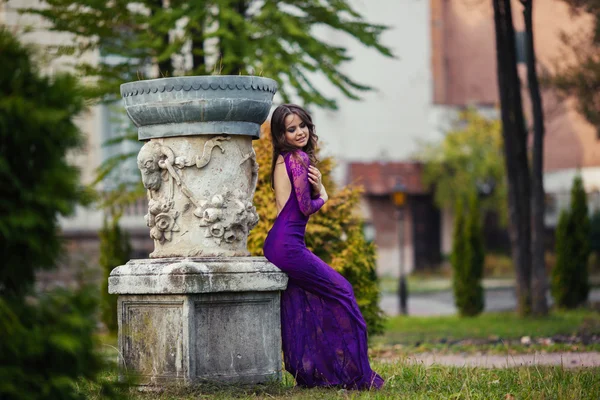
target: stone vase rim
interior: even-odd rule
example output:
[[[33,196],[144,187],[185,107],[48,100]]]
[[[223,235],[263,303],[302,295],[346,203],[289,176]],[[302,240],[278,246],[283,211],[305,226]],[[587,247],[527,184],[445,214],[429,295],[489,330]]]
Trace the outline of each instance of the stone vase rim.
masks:
[[[247,135],[257,140],[260,136],[260,126],[267,118],[272,104],[272,100],[278,88],[277,82],[270,78],[256,76],[216,75],[200,75],[151,79],[124,83],[119,87],[126,112],[138,129],[138,139],[144,141],[156,138],[222,134],[233,135]]]
[[[195,76],[190,76],[170,77],[147,79],[124,83],[120,85],[120,94],[124,98],[146,93],[145,89],[140,91],[139,85],[148,90],[147,94],[154,92],[168,90],[167,85],[172,85],[174,90],[178,91],[183,90],[188,91],[192,89],[198,90],[201,88],[205,90],[212,89],[224,89],[237,90],[246,89],[263,90],[275,94],[279,86],[275,80],[270,78],[251,75],[199,75]],[[200,84],[200,88],[194,86]],[[163,90],[161,86],[166,86]],[[159,90],[154,91],[155,88]]]

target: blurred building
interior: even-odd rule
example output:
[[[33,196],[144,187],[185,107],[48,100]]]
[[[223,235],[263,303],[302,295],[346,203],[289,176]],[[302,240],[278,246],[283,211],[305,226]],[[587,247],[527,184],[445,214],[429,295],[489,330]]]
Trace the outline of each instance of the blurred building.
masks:
[[[433,268],[438,266],[441,260],[441,224],[440,211],[434,204],[432,192],[424,186],[421,178],[423,166],[415,162],[376,162],[351,162],[348,166],[348,183],[361,184],[364,190],[361,204],[361,211],[367,222],[367,239],[374,240],[377,245],[378,265],[378,274],[384,276],[396,276],[399,272],[399,261],[401,257],[407,272],[417,268]],[[403,222],[399,220],[399,211],[390,196],[398,182],[400,177],[405,191],[405,203],[401,209]],[[403,245],[402,249],[398,248],[401,240]]]
[[[102,211],[91,208],[78,207],[75,214],[68,219],[61,218],[60,222],[67,249],[57,271],[39,273],[37,283],[40,288],[55,286],[68,286],[83,280],[97,280],[101,274],[98,269],[99,249],[98,231],[102,227],[104,216]],[[72,38],[68,34],[49,31],[47,23],[41,18],[28,14],[20,14],[17,10],[32,7],[43,7],[43,2],[36,0],[9,0],[0,2],[0,23],[19,37],[21,41],[39,49],[40,61],[43,73],[51,74],[63,70],[71,70],[70,65],[77,61],[71,57],[63,56],[57,58],[54,54],[60,50],[61,45],[71,44]],[[80,169],[83,183],[88,184],[94,182],[97,167],[106,159],[116,154],[136,150],[129,144],[109,147],[103,146],[104,142],[115,135],[121,127],[119,125],[122,115],[115,111],[115,107],[100,105],[91,107],[75,121],[85,135],[85,144],[79,152],[70,155],[71,159]],[[146,257],[153,249],[143,217],[146,212],[146,204],[143,200],[127,209],[121,223],[129,232],[133,243],[134,251],[133,257]],[[99,52],[90,52],[85,60],[92,63],[100,57]],[[126,166],[124,173],[131,173],[134,167],[139,175],[134,161],[133,165]]]
[[[403,1],[353,2],[369,21],[393,26],[383,37],[384,43],[392,48],[398,59],[391,60],[375,54],[352,42],[345,43],[356,60],[347,69],[353,76],[375,85],[379,90],[366,95],[363,102],[340,101],[339,112],[316,111],[319,133],[332,153],[344,166],[344,182],[362,182],[365,187],[363,211],[378,248],[378,274],[398,276],[399,272],[398,226],[392,212],[393,208],[390,196],[394,181],[399,178],[406,182],[420,182],[419,165],[412,160],[421,141],[440,140],[449,128],[458,111],[468,106],[477,108],[481,113],[491,118],[499,118],[493,9],[490,1],[455,0],[431,0],[427,1]],[[547,194],[546,222],[550,235],[557,222],[560,210],[568,206],[570,186],[578,170],[583,177],[592,210],[600,208],[600,146],[594,129],[575,111],[573,102],[560,100],[550,89],[543,90],[546,130],[544,157],[544,181]],[[407,222],[405,226],[403,260],[409,270],[430,267],[432,261],[450,253],[452,244],[453,215],[449,210],[436,210],[432,205],[428,188],[408,184]],[[536,3],[534,14],[535,43],[540,74],[548,73],[561,54],[560,32],[570,35],[591,28],[589,18],[572,16],[561,0],[548,0]],[[524,57],[524,28],[521,3],[515,0],[513,6],[517,50],[520,57],[519,71],[522,78],[525,114],[529,114]],[[492,214],[486,221],[486,237],[502,246],[508,245],[507,234],[500,229],[496,218]]]
[[[498,101],[493,14],[490,1],[464,0],[349,0],[366,21],[391,27],[382,36],[382,43],[391,48],[397,58],[387,58],[344,35],[324,29],[315,33],[329,41],[346,47],[354,60],[343,67],[345,73],[357,81],[375,87],[374,91],[364,93],[361,102],[346,99],[323,77],[316,76],[314,81],[324,92],[337,97],[339,109],[335,111],[311,109],[326,155],[333,155],[339,163],[334,175],[339,183],[361,183],[365,188],[361,209],[367,221],[366,232],[378,246],[378,275],[398,276],[400,253],[408,270],[424,268],[437,264],[451,250],[452,214],[447,210],[438,210],[433,203],[431,191],[421,183],[422,167],[413,158],[421,143],[441,139],[460,109],[471,105],[492,118],[498,116]],[[546,115],[545,170],[545,185],[548,196],[546,222],[551,227],[556,224],[559,210],[568,204],[568,194],[573,176],[580,170],[594,210],[600,199],[597,194],[600,187],[600,147],[594,129],[576,113],[570,101],[561,101],[550,91],[544,91],[543,96]],[[102,147],[102,143],[121,129],[122,116],[116,107],[94,106],[78,121],[87,138],[86,148],[72,159],[81,167],[84,183],[91,182],[100,163],[116,153],[135,150],[129,147]],[[540,72],[550,70],[554,59],[560,55],[560,32],[574,33],[590,24],[584,17],[572,17],[561,0],[536,1],[534,27]],[[66,262],[65,280],[79,264],[94,264],[98,256],[97,230],[102,226],[103,214],[99,211],[80,209],[74,217],[61,221],[65,237],[69,240],[69,258]],[[0,22],[19,34],[24,41],[54,48],[70,41],[69,35],[47,31],[45,23],[38,18],[18,14],[17,9],[42,6],[38,0],[11,0],[0,3]],[[128,210],[122,222],[134,239],[135,257],[146,257],[153,247],[143,217],[146,211],[145,199]],[[398,225],[390,194],[399,179],[406,185],[408,199],[405,211],[404,251],[400,252]],[[517,31],[517,46],[523,46],[523,26],[520,1],[514,0],[514,19]],[[48,73],[65,67],[73,60],[63,56],[45,66]],[[132,165],[124,173],[136,175],[136,166]],[[90,60],[101,56],[97,53],[91,53]]]
[[[467,106],[475,106],[485,112],[494,112],[499,106],[496,71],[495,37],[492,6],[491,2],[431,0],[432,73],[433,89],[432,113],[439,118]],[[547,195],[545,220],[550,234],[557,223],[560,211],[568,206],[570,199],[569,194],[573,179],[578,172],[582,175],[592,210],[599,208],[598,189],[600,185],[600,145],[594,128],[577,113],[572,100],[561,100],[552,89],[542,89],[545,123],[544,162],[544,184]],[[560,38],[561,33],[571,36],[590,30],[591,26],[589,18],[573,16],[562,0],[548,0],[535,3],[533,23],[538,72],[541,77],[550,73],[558,61],[565,56]],[[516,48],[523,91],[524,109],[529,124],[531,124],[531,106],[527,89],[525,57],[525,34],[521,3],[513,0],[513,17],[516,33]],[[448,253],[451,247],[451,215],[445,211],[442,252]]]

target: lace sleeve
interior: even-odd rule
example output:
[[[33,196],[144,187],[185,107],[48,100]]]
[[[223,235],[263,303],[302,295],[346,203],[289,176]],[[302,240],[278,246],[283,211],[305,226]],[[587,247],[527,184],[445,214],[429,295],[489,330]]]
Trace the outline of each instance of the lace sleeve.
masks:
[[[289,156],[288,160],[289,167],[292,174],[294,191],[301,211],[306,217],[316,212],[324,205],[324,201],[322,198],[314,199],[311,198],[311,186],[308,177],[308,169],[310,162],[308,155],[302,151],[298,151]]]

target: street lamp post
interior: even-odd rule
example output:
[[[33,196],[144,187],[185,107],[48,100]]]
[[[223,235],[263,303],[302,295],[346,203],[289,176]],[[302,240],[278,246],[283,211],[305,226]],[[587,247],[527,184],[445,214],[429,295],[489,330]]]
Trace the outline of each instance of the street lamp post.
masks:
[[[407,296],[408,298],[406,279],[404,257],[404,208],[406,201],[406,187],[402,184],[401,180],[397,180],[392,193],[392,199],[396,209],[398,219],[399,241],[399,255],[400,273],[398,289],[399,303],[400,313],[404,315],[408,315],[407,304]]]

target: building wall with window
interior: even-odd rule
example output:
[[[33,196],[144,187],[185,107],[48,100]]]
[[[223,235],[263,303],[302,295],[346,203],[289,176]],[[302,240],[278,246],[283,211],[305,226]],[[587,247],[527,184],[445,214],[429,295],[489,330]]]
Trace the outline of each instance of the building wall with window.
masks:
[[[73,216],[59,219],[65,243],[65,252],[59,262],[56,270],[39,273],[36,283],[41,290],[57,286],[73,286],[85,281],[97,281],[102,277],[98,267],[99,251],[98,231],[102,226],[104,215],[102,211],[94,208],[77,207]],[[49,31],[48,25],[42,18],[28,14],[19,14],[18,9],[42,7],[43,3],[38,0],[10,0],[0,2],[0,23],[13,33],[24,43],[34,47],[41,72],[49,75],[61,71],[73,71],[72,65],[78,61],[72,57],[55,55],[62,45],[72,44],[72,38],[67,34]],[[82,184],[90,184],[96,179],[96,169],[106,159],[120,152],[135,151],[136,146],[129,143],[121,146],[105,147],[103,142],[121,131],[124,112],[115,111],[115,107],[100,105],[90,107],[75,120],[84,137],[84,143],[81,149],[68,155],[70,161],[80,169]],[[151,244],[143,218],[145,211],[141,211],[139,207],[132,206],[126,210],[121,224],[130,231],[134,250],[132,256],[146,257],[152,249],[147,250]],[[80,61],[93,62],[99,58],[99,52],[90,52]],[[121,173],[130,173],[135,165],[134,159],[132,165],[125,166]]]
[[[377,248],[377,272],[379,276],[398,277],[401,272],[410,273],[415,270],[421,270],[437,266],[441,260],[440,247],[440,211],[434,206],[432,194],[422,184],[422,165],[415,162],[380,162],[350,162],[348,173],[348,183],[359,185],[363,187],[362,207],[363,213],[368,223],[368,239],[373,240]],[[403,184],[404,202],[399,208],[391,199],[398,183]]]
[[[434,129],[441,130],[458,110],[469,105],[484,111],[491,117],[498,117],[498,96],[493,11],[491,2],[477,2],[457,0],[430,0],[431,14],[433,101],[431,119]],[[576,112],[574,102],[568,99],[562,99],[550,89],[542,89],[546,133],[544,145],[544,183],[547,196],[546,225],[550,228],[556,225],[560,210],[568,206],[570,189],[574,175],[580,172],[589,195],[590,211],[597,207],[596,193],[600,185],[600,142],[593,127]],[[561,43],[560,36],[563,32],[568,35],[577,35],[591,28],[590,19],[584,16],[575,16],[570,13],[567,6],[561,0],[547,0],[535,3],[534,22],[535,43],[539,76],[550,73],[558,62],[569,61]],[[514,0],[512,4],[518,54],[521,62],[518,67],[523,89],[524,110],[529,124],[531,124],[530,107],[523,53],[524,27],[521,2]],[[442,220],[442,252],[447,253],[451,250],[452,213],[445,209]]]

